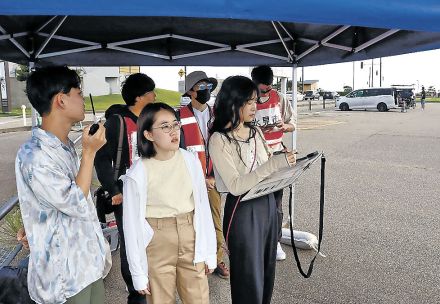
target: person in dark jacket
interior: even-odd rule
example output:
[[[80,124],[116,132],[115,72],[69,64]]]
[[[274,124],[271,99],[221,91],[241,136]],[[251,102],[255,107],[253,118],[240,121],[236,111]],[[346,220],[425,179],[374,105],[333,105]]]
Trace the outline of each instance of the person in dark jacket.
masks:
[[[129,293],[127,301],[128,304],[146,303],[146,299],[134,289],[125,250],[125,243],[123,229],[123,205],[122,186],[120,181],[114,179],[113,166],[116,162],[118,141],[119,141],[120,128],[124,127],[120,167],[118,176],[123,175],[133,162],[138,157],[137,146],[137,121],[138,117],[145,106],[155,101],[156,95],[154,91],[155,87],[154,81],[147,75],[141,73],[137,73],[129,76],[124,83],[122,89],[122,96],[126,104],[121,106],[111,106],[106,112],[106,135],[107,143],[98,152],[95,159],[95,167],[99,181],[104,189],[108,192],[112,199],[112,203],[116,221],[120,237],[120,248],[121,270],[122,276],[127,286]],[[119,115],[124,119],[122,127],[118,115]]]

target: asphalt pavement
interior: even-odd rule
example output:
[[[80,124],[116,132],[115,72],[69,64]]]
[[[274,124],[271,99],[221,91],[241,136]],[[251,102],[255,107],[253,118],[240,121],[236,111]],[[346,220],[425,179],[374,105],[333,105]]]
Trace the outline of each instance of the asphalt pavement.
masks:
[[[440,104],[427,104],[425,112],[418,107],[405,113],[395,110],[383,113],[375,111],[356,111],[342,112],[331,109],[300,112],[297,138],[299,157],[315,150],[324,152],[327,158],[326,171],[326,198],[324,232],[322,251],[327,257],[318,257],[311,278],[303,279],[296,268],[291,248],[283,244],[288,259],[277,263],[277,272],[272,304],[311,303],[440,303],[439,284],[440,261],[439,256],[440,249],[439,240],[440,230],[438,204],[440,193],[439,185],[440,173]],[[319,163],[315,163],[300,179],[295,188],[294,229],[318,234],[319,196]],[[29,135],[24,132],[0,134],[0,168],[2,183],[13,180],[14,145]],[[124,284],[119,271],[119,257],[116,253],[113,259],[114,266],[105,282],[107,303],[125,303],[126,294]],[[210,279],[210,295],[212,304],[231,304],[229,282],[212,275]],[[300,256],[304,269],[313,255],[313,251],[301,251]],[[287,215],[287,196],[285,192],[284,210]]]

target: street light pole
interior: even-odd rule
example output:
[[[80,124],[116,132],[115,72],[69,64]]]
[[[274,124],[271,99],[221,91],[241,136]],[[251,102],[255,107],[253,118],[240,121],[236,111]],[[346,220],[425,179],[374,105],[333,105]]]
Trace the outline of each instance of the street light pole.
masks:
[[[353,76],[352,85],[352,90],[356,89],[355,88],[355,63],[353,60],[353,74],[352,72]]]
[[[380,87],[382,87],[382,59],[380,56],[380,67],[379,71],[381,72],[379,72],[380,76],[379,74],[380,80]]]

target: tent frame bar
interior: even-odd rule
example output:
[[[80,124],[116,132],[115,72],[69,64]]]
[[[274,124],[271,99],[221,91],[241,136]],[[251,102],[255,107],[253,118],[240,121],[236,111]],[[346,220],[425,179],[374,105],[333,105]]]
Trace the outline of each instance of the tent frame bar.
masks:
[[[14,44],[27,58],[30,58],[30,56],[29,52],[26,51],[23,46],[16,41],[16,39],[12,38],[13,36],[13,34],[10,34],[10,38],[7,38],[10,42]],[[8,35],[6,30],[0,25],[0,32],[5,35]]]
[[[138,50],[127,48],[120,47],[116,46],[107,46],[108,49],[116,50],[119,51],[129,53],[146,56],[157,58],[165,59],[166,60],[170,60],[170,56],[167,56],[159,54],[148,52]]]
[[[148,37],[146,37],[134,39],[122,41],[110,43],[108,43],[108,46],[119,46],[129,44],[131,44],[143,42],[157,40],[162,39],[171,38],[172,35],[170,34],[163,34],[165,35],[160,35]]]
[[[213,42],[205,40],[198,39],[190,37],[179,35],[172,35],[172,38],[174,38],[186,41],[194,42],[196,43],[210,45],[220,47],[218,48],[230,47],[229,45],[220,43]]]
[[[55,27],[50,34],[41,32],[45,27],[59,16],[53,16],[41,26],[38,29],[35,33],[25,32],[15,33],[8,33],[0,24],[0,40],[8,40],[28,58],[33,60],[37,59],[53,57],[63,55],[100,49],[109,49],[134,54],[169,60],[173,60],[198,56],[207,54],[231,51],[243,52],[276,59],[288,62],[297,62],[317,49],[321,46],[333,48],[352,53],[357,53],[396,33],[400,29],[391,29],[376,37],[354,48],[329,42],[329,41],[343,32],[351,26],[345,25],[340,27],[332,33],[320,41],[301,37],[295,37],[290,33],[282,22],[278,21],[270,21],[278,36],[278,39],[262,41],[233,46],[227,44],[204,40],[170,33],[166,34],[114,42],[103,44],[59,35],[55,35],[68,16],[64,16]],[[215,49],[188,53],[174,56],[157,54],[120,46],[124,45],[169,38],[173,38],[185,41],[218,47]],[[46,38],[33,59],[30,54],[14,37],[25,37],[35,34]],[[84,47],[69,49],[63,51],[41,54],[52,39],[56,39],[85,45]],[[277,55],[251,49],[249,48],[276,43],[281,43],[286,51],[287,57]],[[313,44],[310,48],[298,55],[288,48],[286,42],[293,42],[298,41]],[[276,23],[280,26],[289,37],[284,39]]]
[[[290,39],[294,41],[295,40],[293,36],[280,21],[277,21],[277,22],[285,32],[290,38]]]
[[[29,35],[29,32],[19,32],[21,33],[8,34],[0,35],[0,40],[4,40],[13,38],[25,36]]]
[[[240,49],[253,47],[256,46],[268,45],[269,44],[279,43],[281,41],[278,39],[274,39],[270,40],[263,41],[257,42],[244,44],[238,45],[237,44],[236,48],[240,48]],[[288,38],[283,38],[284,41],[289,41],[292,39]]]
[[[41,54],[38,58],[45,58],[52,57],[69,54],[83,52],[99,49],[103,48],[99,45],[94,45],[96,46],[90,46],[79,48],[63,51],[56,52],[50,53]]]
[[[59,16],[56,16],[58,15],[54,16],[42,25],[41,27],[37,29],[36,33],[38,33],[42,31],[44,27],[45,27],[56,18]]]
[[[299,55],[298,54],[297,61],[298,61],[318,48],[325,43],[337,36],[350,27],[346,25],[339,28],[335,31],[320,41],[319,41],[316,43],[311,47],[310,48]]]
[[[227,47],[215,49],[204,51],[189,53],[180,55],[172,56],[172,59],[178,59],[191,57],[203,55],[213,53],[215,53],[229,51],[232,49],[231,47],[227,46]]]
[[[357,53],[364,49],[369,47],[386,38],[394,34],[400,30],[398,29],[391,29],[380,35],[362,44],[354,49],[354,53]]]
[[[271,21],[271,23],[275,30],[278,36],[280,41],[285,49],[289,59],[289,62],[293,62],[293,58],[292,55],[293,51],[289,50],[289,49],[286,44],[277,27],[274,21]]]
[[[68,16],[64,16],[54,29],[52,31],[50,35],[46,39],[40,47],[37,52],[35,56],[35,58],[39,58],[39,56],[44,49],[55,34],[64,22]]]
[[[253,54],[267,57],[281,60],[288,61],[289,58],[288,57],[284,57],[272,54],[259,51],[249,49],[245,48],[241,48],[237,47],[236,50],[237,51],[249,53]]]
[[[93,42],[79,39],[73,38],[58,35],[54,35],[53,34],[52,39],[55,39],[70,42],[81,44],[90,45],[90,46],[97,45],[102,45],[99,43]],[[50,35],[50,34],[42,32],[39,32],[38,35],[45,37],[49,37]]]

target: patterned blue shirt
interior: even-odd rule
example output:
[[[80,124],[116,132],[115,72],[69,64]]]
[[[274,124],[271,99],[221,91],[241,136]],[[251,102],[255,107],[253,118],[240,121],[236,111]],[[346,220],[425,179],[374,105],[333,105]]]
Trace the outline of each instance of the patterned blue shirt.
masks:
[[[110,253],[108,244],[104,238],[90,193],[86,198],[80,187],[76,184],[75,180],[79,170],[79,159],[70,139],[67,145],[61,142],[56,136],[39,128],[33,128],[31,138],[21,146],[18,152],[15,165],[17,187],[23,221],[30,247],[30,254],[28,274],[28,287],[31,298],[38,303],[64,303],[66,299],[73,296],[90,284],[103,277],[109,272],[109,266],[106,262]]]

